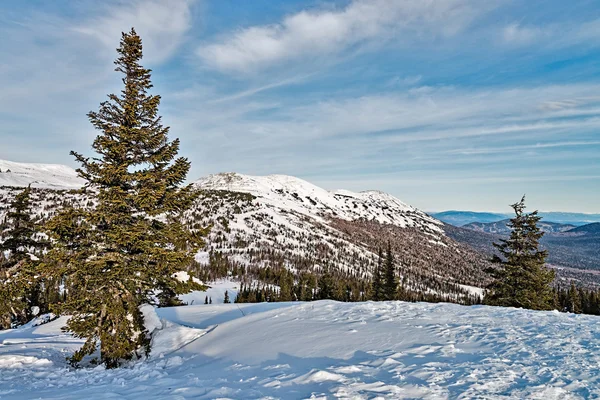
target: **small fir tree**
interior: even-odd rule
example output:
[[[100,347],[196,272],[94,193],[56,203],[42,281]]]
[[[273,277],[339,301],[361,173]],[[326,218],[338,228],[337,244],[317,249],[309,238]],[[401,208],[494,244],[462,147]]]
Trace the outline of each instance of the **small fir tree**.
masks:
[[[372,289],[372,296],[374,301],[380,301],[384,299],[384,294],[382,278],[383,260],[383,252],[380,246],[378,249],[378,260],[373,274]]]
[[[32,190],[28,187],[15,196],[9,207],[6,220],[0,229],[0,235],[3,239],[0,243],[0,254],[7,254],[0,262],[0,322],[0,329],[10,328],[13,323],[25,323],[34,316],[31,311],[33,306],[46,311],[46,303],[43,298],[42,293],[41,283],[36,274],[38,264],[36,254],[40,255],[41,251],[46,247],[46,242],[36,237],[39,230],[38,219],[32,217],[30,194]]]
[[[385,300],[393,300],[396,298],[397,290],[398,285],[396,275],[394,258],[391,247],[391,243],[388,242],[388,246],[386,254],[384,269],[385,270],[384,277],[384,294]]]
[[[229,305],[230,301],[229,295],[227,290],[226,289],[224,296],[224,303]]]
[[[199,232],[191,233],[181,221],[182,213],[190,207],[196,195],[191,185],[180,188],[191,166],[186,158],[176,158],[180,144],[178,139],[168,141],[169,128],[162,125],[158,110],[161,96],[148,94],[152,87],[150,70],[142,67],[142,41],[133,29],[122,36],[114,69],[122,74],[124,87],[120,95],[110,94],[98,111],[88,113],[89,120],[100,132],[92,146],[98,156],[90,159],[71,151],[81,166],[77,171],[87,182],[85,190],[97,193],[97,204],[92,210],[74,209],[63,211],[48,224],[48,231],[56,241],[55,249],[50,253],[48,265],[54,272],[58,268],[68,279],[71,291],[62,309],[72,315],[66,327],[74,336],[87,340],[82,348],[72,356],[71,361],[77,363],[100,347],[100,362],[111,368],[149,351],[149,340],[140,306],[154,301],[154,293],[164,293],[166,299],[189,290],[193,282],[178,282],[174,273],[186,269],[202,241]]]
[[[539,241],[544,234],[537,225],[540,219],[536,211],[529,214],[525,213],[525,196],[521,201],[510,206],[515,210],[515,217],[511,219],[509,225],[512,229],[510,237],[494,245],[500,251],[500,256],[496,256],[492,259],[499,267],[491,271],[494,280],[489,287],[484,300],[484,304],[509,307],[519,307],[538,310],[548,310],[553,308],[554,302],[554,296],[551,284],[554,279],[554,272],[545,267],[547,252],[540,250]]]
[[[582,305],[581,296],[574,282],[572,280],[570,286],[568,293],[568,301],[567,312],[578,314],[582,313]]]

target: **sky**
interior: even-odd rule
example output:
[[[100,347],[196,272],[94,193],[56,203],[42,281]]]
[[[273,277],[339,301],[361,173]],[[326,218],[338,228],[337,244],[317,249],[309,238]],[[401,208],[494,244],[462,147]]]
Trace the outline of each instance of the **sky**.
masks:
[[[69,153],[72,149],[91,156],[91,142],[97,134],[85,116],[111,93],[120,91],[120,75],[112,70],[121,32],[135,27],[144,43],[144,66],[153,69],[154,93],[162,96],[160,112],[172,138],[181,138],[182,154],[192,161],[190,181],[212,173],[233,171],[253,175],[283,174],[296,176],[328,189],[382,190],[426,211],[457,210],[509,212],[508,205],[527,195],[529,207],[542,210],[600,213],[600,3],[596,0],[303,0],[117,0],[97,1],[85,0],[0,0],[0,159],[24,162],[59,163],[77,167]]]

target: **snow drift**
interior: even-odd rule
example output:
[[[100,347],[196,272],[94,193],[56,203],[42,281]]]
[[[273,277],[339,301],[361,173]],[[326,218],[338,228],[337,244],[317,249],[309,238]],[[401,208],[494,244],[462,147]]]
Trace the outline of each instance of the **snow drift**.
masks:
[[[392,399],[411,398],[537,398],[541,399],[594,398],[600,396],[600,378],[596,372],[600,359],[600,328],[598,317],[480,306],[470,307],[446,304],[389,302],[345,303],[321,301],[310,303],[288,303],[204,305],[157,309],[163,338],[160,354],[153,351],[151,359],[117,370],[91,369],[69,370],[63,357],[71,353],[79,341],[59,332],[64,320],[60,319],[45,325],[0,332],[0,398],[20,399],[39,398],[67,399],[94,398],[146,399],[151,398],[204,399],[388,398]]]

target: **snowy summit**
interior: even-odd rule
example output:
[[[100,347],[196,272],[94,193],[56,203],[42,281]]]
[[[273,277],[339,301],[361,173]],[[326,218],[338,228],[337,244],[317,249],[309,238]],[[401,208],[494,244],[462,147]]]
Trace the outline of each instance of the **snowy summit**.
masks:
[[[25,187],[30,185],[35,188],[56,189],[77,189],[83,186],[85,181],[79,177],[74,169],[64,165],[54,164],[45,164],[23,163],[0,160],[0,186],[21,187]]]

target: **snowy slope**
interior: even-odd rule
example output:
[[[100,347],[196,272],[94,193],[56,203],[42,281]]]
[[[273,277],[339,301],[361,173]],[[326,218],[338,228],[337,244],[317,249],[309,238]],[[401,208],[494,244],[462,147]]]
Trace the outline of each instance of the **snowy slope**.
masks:
[[[379,191],[368,191],[357,193],[345,190],[330,192],[301,179],[295,177],[282,175],[252,176],[233,173],[224,173],[208,176],[195,182],[196,186],[203,189],[220,190],[248,193],[258,198],[261,203],[277,209],[291,211],[312,217],[324,215],[350,220],[364,219],[404,227],[420,227],[439,233],[444,232],[441,228],[442,223],[419,210],[402,202],[393,196]]]
[[[49,398],[56,399],[107,398],[142,399],[156,398],[175,399],[323,399],[327,398],[380,399],[424,398],[429,399],[584,399],[600,397],[600,376],[596,373],[600,360],[600,326],[598,317],[480,306],[468,307],[446,304],[388,302],[380,303],[341,303],[322,301],[310,303],[282,303],[198,306],[159,309],[158,314],[162,319],[157,340],[161,352],[153,351],[150,360],[117,370],[107,371],[101,368],[69,370],[62,358],[73,351],[74,340],[60,333],[61,320],[36,328],[25,328],[0,333],[0,399]]]
[[[0,186],[25,187],[29,185],[36,188],[63,189],[76,189],[84,185],[84,180],[78,177],[75,170],[67,166],[55,164],[44,164],[22,163],[0,160]]]
[[[200,226],[212,226],[208,241],[208,248],[227,256],[233,261],[243,266],[276,268],[281,265],[293,271],[319,271],[325,265],[361,278],[369,278],[376,261],[377,248],[391,243],[406,287],[414,291],[464,297],[475,292],[465,287],[484,287],[487,278],[483,272],[486,261],[469,249],[446,237],[440,221],[386,193],[377,191],[353,192],[345,190],[328,191],[298,178],[283,175],[251,176],[234,173],[223,173],[209,176],[196,181],[195,185],[202,190],[201,198],[186,217]],[[199,254],[198,261],[206,263],[208,256],[206,252]]]

